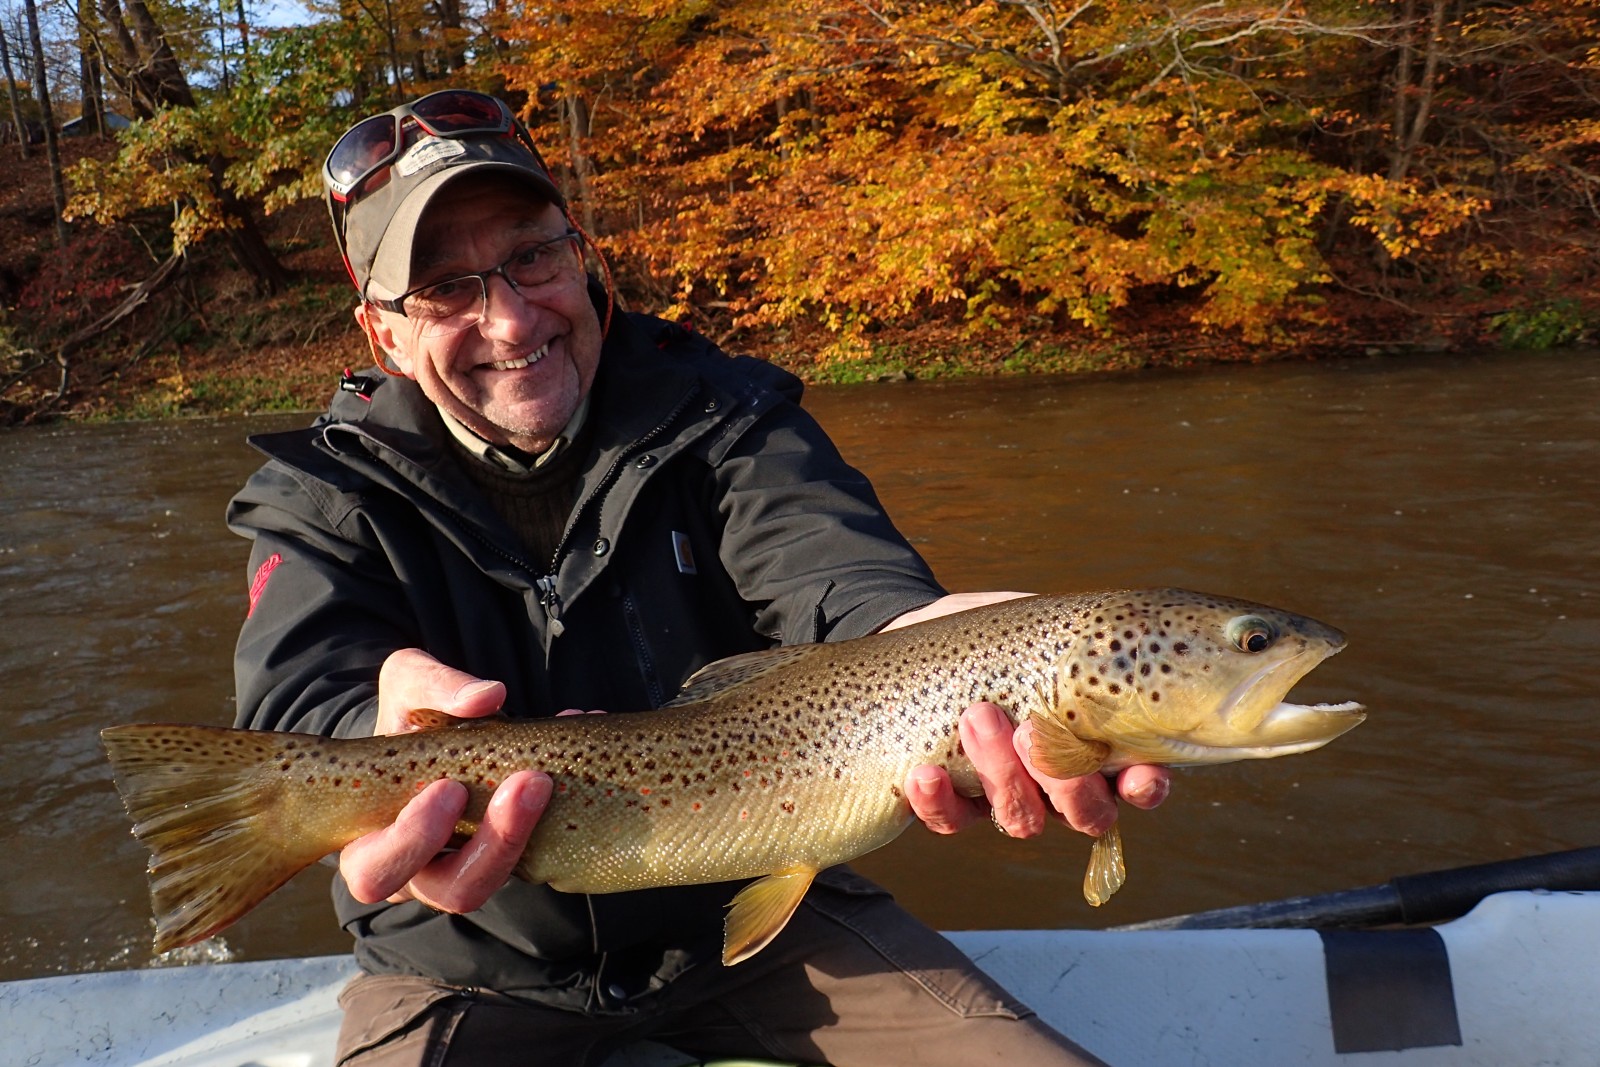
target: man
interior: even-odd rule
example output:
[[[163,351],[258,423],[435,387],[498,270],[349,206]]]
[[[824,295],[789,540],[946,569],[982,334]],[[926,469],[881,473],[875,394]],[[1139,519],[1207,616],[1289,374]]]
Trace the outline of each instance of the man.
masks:
[[[776,644],[851,638],[1005,595],[947,596],[887,519],[870,488],[797,405],[799,383],[767,363],[726,357],[703,339],[648,316],[621,313],[583,267],[581,239],[526,132],[498,99],[447,90],[358,123],[336,145],[324,170],[336,235],[361,299],[355,315],[389,374],[353,378],[315,427],[254,439],[270,460],[231,503],[229,525],[253,540],[251,603],[236,657],[240,725],[338,735],[401,732],[409,709],[432,708],[460,716],[544,716],[570,709],[640,710],[660,705],[704,662]],[[548,776],[522,771],[501,782],[475,836],[450,849],[466,789],[448,780],[427,785],[393,823],[343,850],[334,903],[365,973],[346,990],[341,1064],[598,1063],[613,1049],[647,1036],[701,1056],[750,1055],[839,1064],[1097,1063],[1047,1027],[874,885],[843,869],[824,872],[785,931],[752,959],[727,969],[718,962],[722,913],[736,885],[693,886],[595,896],[561,893],[507,878],[553,790]],[[917,768],[904,786],[916,815],[939,833],[990,818],[1016,837],[1039,833],[1051,808],[1084,831],[1102,832],[1116,815],[1104,780],[1051,781],[1025,765],[1026,738],[991,704],[965,712],[961,734],[988,793],[981,803],[956,796],[941,768]],[[1164,772],[1133,767],[1119,785],[1131,802],[1152,807],[1167,791]]]

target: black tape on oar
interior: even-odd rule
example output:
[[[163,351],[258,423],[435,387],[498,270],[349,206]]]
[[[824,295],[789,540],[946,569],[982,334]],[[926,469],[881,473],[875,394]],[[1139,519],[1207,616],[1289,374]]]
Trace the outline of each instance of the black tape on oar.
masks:
[[[1338,1054],[1401,1050],[1411,1048],[1462,1045],[1447,949],[1439,933],[1431,929],[1376,931],[1320,930],[1324,951],[1330,1012],[1335,1049]]]

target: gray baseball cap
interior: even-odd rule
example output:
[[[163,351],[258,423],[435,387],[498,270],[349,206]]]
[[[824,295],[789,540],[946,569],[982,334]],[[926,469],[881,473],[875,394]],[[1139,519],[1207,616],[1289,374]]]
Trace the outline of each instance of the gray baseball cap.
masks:
[[[436,137],[415,126],[406,131],[420,135],[389,165],[388,174],[367,178],[346,201],[329,189],[330,209],[339,201],[344,206],[342,239],[347,266],[359,291],[367,297],[371,285],[374,296],[397,297],[409,290],[415,233],[426,210],[453,182],[468,175],[500,174],[526,184],[531,194],[564,210],[567,203],[540,159],[513,131],[508,133],[476,132]],[[339,212],[334,209],[335,228],[339,229]]]

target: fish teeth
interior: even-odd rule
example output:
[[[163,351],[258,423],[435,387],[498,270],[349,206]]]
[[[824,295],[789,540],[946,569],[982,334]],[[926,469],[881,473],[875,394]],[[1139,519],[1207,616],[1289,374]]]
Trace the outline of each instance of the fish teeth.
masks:
[[[524,368],[541,360],[548,353],[548,342],[528,356],[502,361],[494,361],[490,365],[494,370],[504,371]]]

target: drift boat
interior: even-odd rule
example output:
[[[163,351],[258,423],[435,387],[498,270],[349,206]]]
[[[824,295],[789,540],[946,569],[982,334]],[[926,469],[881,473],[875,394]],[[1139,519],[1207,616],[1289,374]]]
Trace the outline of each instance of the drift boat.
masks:
[[[1438,925],[1392,929],[1184,929],[1209,924],[1205,916],[1170,919],[1162,929],[952,932],[949,938],[1044,1017],[1112,1065],[1264,1067],[1341,1064],[1460,1067],[1592,1064],[1600,1047],[1600,892],[1533,890],[1493,894],[1459,918]],[[0,1047],[5,1063],[50,1067],[330,1067],[339,1018],[336,995],[355,970],[348,955],[59,976],[0,984]],[[616,1055],[606,1067],[678,1067],[693,1062],[661,1046],[641,1045]]]

